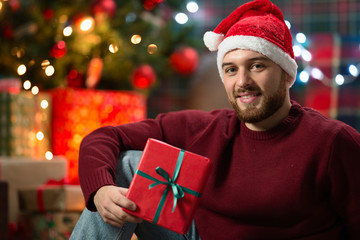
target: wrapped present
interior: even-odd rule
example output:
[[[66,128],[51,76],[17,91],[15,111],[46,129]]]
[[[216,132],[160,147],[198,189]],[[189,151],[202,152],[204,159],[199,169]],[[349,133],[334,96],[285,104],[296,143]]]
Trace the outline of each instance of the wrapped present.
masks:
[[[46,183],[48,184],[41,185],[36,188],[32,187],[20,188],[18,193],[19,195],[20,210],[25,211],[37,211],[41,212],[48,211],[82,211],[85,207],[85,203],[82,191],[79,185],[59,185],[52,183]]]
[[[22,91],[18,93],[0,92],[0,110],[1,114],[0,119],[0,156],[23,156],[37,158],[43,158],[46,152],[51,150],[50,138],[51,122],[51,96],[46,93],[40,93],[35,96],[28,92]]]
[[[124,91],[115,91],[95,90],[83,89],[59,88],[51,91],[52,97],[52,145],[54,155],[64,155],[69,162],[69,178],[72,183],[78,183],[78,154],[80,143],[85,136],[97,128],[108,125],[118,125],[143,120],[146,116],[146,97],[136,92]]]
[[[67,168],[67,162],[64,158],[55,156],[51,161],[43,159],[39,160],[30,158],[20,157],[0,157],[0,180],[8,182],[9,192],[9,196],[8,200],[9,204],[9,221],[15,223],[16,223],[19,211],[18,192],[19,189],[27,186],[32,187],[36,187],[47,182],[51,179],[59,181],[62,179],[66,178]]]
[[[17,93],[19,93],[21,89],[22,85],[21,80],[20,78],[10,77],[6,78],[0,78],[0,92]]]
[[[124,209],[124,211],[148,221],[152,222],[176,232],[182,234],[186,233],[193,219],[194,214],[210,172],[211,166],[209,159],[204,157],[172,146],[157,140],[149,139],[145,147],[144,151],[133,179],[129,187],[127,197],[137,205],[137,209],[134,211]]]
[[[18,229],[16,233],[16,239],[29,240],[37,239],[38,240],[62,240],[69,239],[72,232],[82,212],[45,212],[43,213],[21,213],[18,223]]]

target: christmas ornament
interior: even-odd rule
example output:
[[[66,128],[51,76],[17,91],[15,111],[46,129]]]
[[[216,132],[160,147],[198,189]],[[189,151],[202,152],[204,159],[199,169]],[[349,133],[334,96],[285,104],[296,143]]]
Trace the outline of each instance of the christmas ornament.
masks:
[[[54,45],[50,52],[50,55],[55,58],[61,58],[66,54],[67,48],[66,50],[66,45],[64,41],[59,41],[58,43],[54,44]]]
[[[162,0],[144,0],[144,1],[143,5],[146,10],[151,10],[157,5],[162,2],[164,1]]]
[[[199,58],[198,54],[196,50],[190,47],[183,47],[171,54],[170,59],[170,63],[172,67],[173,67],[175,71],[182,75],[188,75],[194,72],[197,67],[199,62]]]
[[[46,20],[49,21],[53,18],[54,14],[54,11],[51,9],[46,9],[43,11],[43,15]]]
[[[71,70],[70,70],[66,77],[67,86],[71,88],[82,88],[84,84],[83,75],[77,72],[77,71],[73,69]]]
[[[91,6],[90,9],[93,15],[102,14],[107,14],[111,17],[114,17],[116,12],[117,8],[116,2],[113,0],[95,0]]]
[[[100,58],[93,58],[90,62],[88,67],[87,76],[85,84],[87,88],[93,89],[96,87],[100,80],[103,66],[103,60]]]
[[[145,64],[140,66],[133,72],[132,78],[132,82],[133,86],[137,88],[144,89],[148,88],[155,82],[156,76],[156,75],[153,69],[150,65]]]

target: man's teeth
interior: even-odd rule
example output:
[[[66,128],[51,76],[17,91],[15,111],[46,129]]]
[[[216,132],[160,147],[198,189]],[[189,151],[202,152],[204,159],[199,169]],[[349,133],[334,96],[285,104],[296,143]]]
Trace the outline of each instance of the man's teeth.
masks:
[[[240,98],[248,98],[255,97],[257,95],[255,94],[253,95],[240,96],[242,97]]]

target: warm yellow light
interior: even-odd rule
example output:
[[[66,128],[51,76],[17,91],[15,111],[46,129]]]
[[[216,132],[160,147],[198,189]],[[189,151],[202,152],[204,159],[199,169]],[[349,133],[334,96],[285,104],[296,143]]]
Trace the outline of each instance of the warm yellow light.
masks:
[[[47,66],[51,65],[50,64],[50,61],[49,60],[45,60],[43,61],[42,61],[41,65],[44,70]]]
[[[155,54],[153,53],[157,52],[158,48],[156,44],[152,44],[148,45],[148,46],[147,50],[149,54]]]
[[[89,18],[86,18],[81,22],[80,27],[81,30],[87,32],[85,31],[89,31],[93,28],[94,22],[94,21],[91,17],[87,17]]]
[[[48,160],[52,160],[53,158],[53,154],[49,151],[48,150],[45,154],[45,158]]]
[[[25,90],[29,90],[31,87],[31,82],[28,80],[26,80],[23,84],[23,86]]]
[[[1,1],[0,4],[0,10],[1,10],[3,5]]]
[[[67,37],[71,35],[73,30],[71,26],[66,26],[68,27],[65,27],[63,31],[63,35]]]
[[[38,133],[37,131],[36,138],[40,141],[44,139],[44,135],[40,130]]]
[[[27,69],[26,70],[26,66],[23,64],[21,64],[17,69],[18,76],[19,74],[20,76],[25,74]]]
[[[52,76],[54,74],[55,70],[53,66],[51,65],[50,65],[46,67],[45,70],[45,74],[48,76]]]
[[[48,106],[49,105],[47,100],[42,100],[40,104],[40,105],[42,109],[46,109]]]
[[[36,86],[34,86],[31,90],[31,91],[33,95],[37,95],[39,92],[39,88]]]
[[[111,53],[115,53],[118,52],[118,46],[114,44],[110,44],[109,46],[109,50]]]
[[[139,44],[140,43],[142,39],[140,35],[135,34],[135,36],[134,34],[131,38],[131,42],[134,44]]]

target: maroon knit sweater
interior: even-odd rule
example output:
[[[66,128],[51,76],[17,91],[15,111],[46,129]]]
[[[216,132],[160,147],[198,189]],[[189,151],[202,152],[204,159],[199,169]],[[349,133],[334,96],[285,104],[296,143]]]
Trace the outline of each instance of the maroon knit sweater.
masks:
[[[329,120],[314,110],[302,107],[293,101],[292,107],[287,118],[272,130],[263,132],[252,131],[239,121],[233,110],[217,110],[209,113],[191,110],[162,114],[155,119],[113,127],[100,128],[84,138],[80,150],[80,181],[85,197],[88,209],[95,211],[92,196],[95,191],[103,185],[114,184],[116,164],[120,151],[131,149],[142,150],[149,136],[186,150],[208,157],[213,163],[213,171],[201,199],[200,205],[195,215],[195,222],[202,239],[322,239],[326,240],[339,239],[360,239],[360,134],[352,128],[336,120]]]

